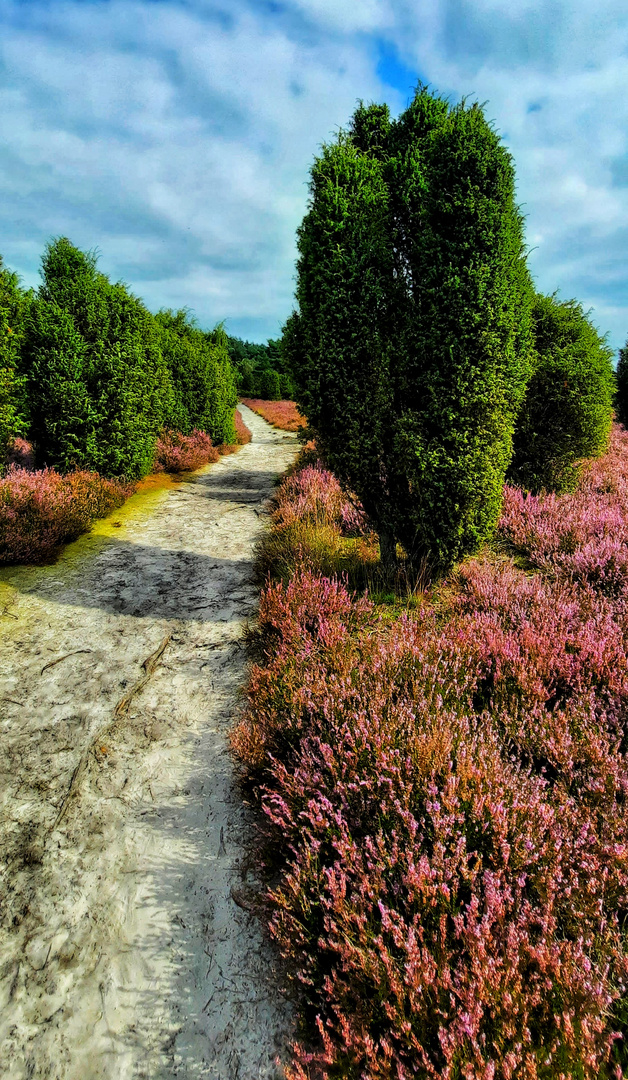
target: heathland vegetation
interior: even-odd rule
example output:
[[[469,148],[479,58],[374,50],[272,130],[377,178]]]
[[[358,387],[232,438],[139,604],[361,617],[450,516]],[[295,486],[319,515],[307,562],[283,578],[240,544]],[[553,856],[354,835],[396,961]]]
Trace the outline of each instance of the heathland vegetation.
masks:
[[[358,107],[348,130],[321,151],[312,168],[309,209],[298,235],[297,307],[284,332],[300,406],[315,440],[276,495],[272,529],[258,552],[263,591],[248,710],[232,738],[246,781],[263,806],[272,929],[302,989],[304,1025],[290,1077],[335,1080],[492,1080],[597,1080],[625,1075],[628,1059],[628,732],[628,434],[611,420],[615,382],[610,349],[577,302],[537,294],[529,275],[511,159],[477,104],[453,106],[423,88],[396,122],[382,106]],[[626,351],[621,356],[615,403],[620,420],[628,416]]]
[[[245,781],[262,808],[271,928],[302,990],[303,1023],[290,1076],[297,1080],[613,1080],[628,1070],[628,433],[628,344],[614,374],[611,351],[578,302],[539,294],[531,279],[511,157],[478,105],[451,104],[422,87],[397,121],[384,106],[363,106],[312,166],[309,209],[298,233],[297,304],[281,339],[261,346],[198,327],[186,311],[151,313],[124,285],[110,283],[91,256],[58,239],[45,250],[42,288],[29,293],[0,265],[0,445],[7,474],[0,482],[0,560],[45,553],[125,498],[129,485],[153,468],[191,469],[233,446],[236,392],[271,422],[310,439],[296,468],[278,488],[270,528],[257,553],[263,588],[247,711],[232,736]]]
[[[247,438],[241,421],[234,418],[238,378],[230,360],[227,336],[221,326],[209,332],[202,331],[186,311],[160,311],[155,317],[123,283],[113,283],[98,269],[95,257],[61,238],[48,244],[42,260],[42,283],[38,290],[22,291],[16,276],[0,264],[0,474],[0,561],[32,560],[49,555],[59,542],[77,537],[95,518],[119,505],[130,492],[130,485],[154,469],[177,471],[199,467]]]

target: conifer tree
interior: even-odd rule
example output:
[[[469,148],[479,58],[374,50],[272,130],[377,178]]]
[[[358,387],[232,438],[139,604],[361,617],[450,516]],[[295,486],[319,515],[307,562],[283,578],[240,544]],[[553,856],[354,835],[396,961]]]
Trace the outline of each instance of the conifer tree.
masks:
[[[531,284],[526,266],[522,218],[515,204],[513,161],[478,105],[453,105],[420,87],[411,105],[395,122],[384,105],[359,106],[349,129],[324,148],[312,166],[309,210],[298,232],[297,309],[286,326],[284,342],[297,386],[297,401],[314,428],[332,469],[359,494],[379,533],[383,560],[393,562],[398,540],[412,560],[426,557],[441,571],[489,537],[499,517],[503,480],[511,456],[513,428],[531,370]]]
[[[173,384],[161,352],[155,319],[140,301],[121,283],[113,284],[97,268],[95,255],[80,251],[64,237],[49,243],[42,259],[43,282],[29,311],[22,360],[28,388],[32,432],[40,462],[64,471],[83,466],[107,475],[122,475],[132,479],[145,475],[152,466],[156,436],[172,406]]]
[[[573,489],[579,477],[583,460],[601,455],[606,448],[611,425],[615,379],[612,367],[612,351],[576,300],[559,301],[556,295],[536,294],[532,307],[535,345],[534,369],[517,423],[514,441],[514,453],[508,476],[511,481],[535,493],[542,491],[563,492]]]
[[[0,255],[0,468],[2,467],[9,445],[16,436],[26,432],[27,416],[23,381],[19,372],[21,350],[24,328],[24,323],[30,300],[30,295],[20,288],[17,276],[5,266]]]
[[[625,426],[628,426],[628,340],[625,346],[619,350],[619,356],[616,373],[616,386],[615,405],[617,420]]]
[[[172,409],[165,419],[166,426],[188,435],[194,428],[209,433],[215,444],[234,441],[235,433],[233,415],[237,399],[235,376],[230,360],[224,332],[219,329],[209,334],[204,333],[186,310],[158,312],[156,319],[160,332],[161,349],[171,375],[174,390]]]

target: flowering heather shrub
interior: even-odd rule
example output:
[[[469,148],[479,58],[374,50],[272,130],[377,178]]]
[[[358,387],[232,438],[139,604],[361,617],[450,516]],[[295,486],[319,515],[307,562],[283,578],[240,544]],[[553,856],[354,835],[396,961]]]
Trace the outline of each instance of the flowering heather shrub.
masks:
[[[540,706],[541,692],[534,684],[517,710],[518,745],[504,725],[505,693],[480,708],[475,698],[493,662],[486,640],[477,640],[478,621],[464,606],[441,631],[432,611],[381,627],[368,600],[353,601],[341,584],[301,571],[286,588],[280,583],[266,589],[260,615],[270,639],[266,663],[254,669],[250,688],[252,711],[233,739],[257,780],[265,782],[264,804],[272,838],[286,863],[281,885],[273,892],[273,930],[284,950],[296,960],[299,980],[319,1015],[322,1049],[313,1054],[300,1049],[295,1077],[316,1064],[324,1076],[373,1077],[597,1076],[611,1043],[607,1015],[628,974],[618,915],[628,899],[627,772],[614,726],[585,690],[565,708]],[[538,757],[538,720],[545,721],[546,765]],[[493,685],[508,684],[512,673],[502,666]]]
[[[577,494],[534,500],[507,491],[501,531],[538,571],[521,570],[507,557],[491,555],[469,562],[418,612],[392,621],[365,599],[352,598],[342,583],[297,567],[291,581],[267,586],[259,610],[266,656],[251,672],[249,713],[233,734],[233,747],[261,792],[269,845],[282,873],[270,896],[273,932],[293,966],[319,1033],[319,1046],[299,1044],[291,1076],[377,1080],[406,1078],[584,1080],[623,1075],[628,1065],[628,954],[623,927],[628,903],[628,612],[625,577],[591,572],[596,560],[608,568],[608,541],[624,537],[628,515],[628,435],[616,430],[608,457],[589,468]],[[286,519],[324,520],[311,476],[282,486],[274,526],[280,533]]]
[[[32,444],[23,438],[17,436],[9,446],[7,457],[7,466],[15,466],[32,472],[35,468],[35,456]]]
[[[367,518],[357,499],[344,493],[336,478],[319,460],[288,476],[282,483],[277,496],[277,505],[272,517],[277,528],[299,522],[317,526],[330,526],[339,528],[343,535],[361,535],[368,531]]]
[[[260,578],[271,576],[288,579],[299,565],[307,565],[311,570],[327,575],[344,574],[363,586],[368,572],[378,561],[377,542],[369,527],[368,520],[355,496],[345,494],[333,474],[323,467],[314,448],[310,446],[303,449],[299,457],[296,470],[284,478],[277,492],[272,517],[274,528],[263,536],[257,550],[257,567]]]
[[[559,580],[572,580],[590,584],[594,589],[614,595],[622,595],[628,584],[628,432],[614,424],[608,454],[588,466],[575,493],[561,496],[528,496],[517,488],[504,487],[504,501],[500,529],[502,536],[529,559],[532,565],[549,573]]]
[[[251,441],[251,434],[241,417],[239,412],[235,409],[234,422],[237,440],[236,444],[224,443],[214,448],[210,435],[195,428],[188,436],[176,431],[164,431],[157,441],[154,471],[181,472],[194,470],[206,464],[218,461],[220,457],[233,453],[242,445]]]
[[[246,425],[239,410],[235,410],[234,420],[237,442],[240,445],[248,444],[252,439],[252,435],[249,429]]]
[[[243,397],[242,402],[272,425],[285,431],[296,431],[306,426],[307,421],[298,411],[294,401],[272,401]]]
[[[79,471],[63,476],[50,468],[33,472],[23,468],[11,466],[6,477],[0,480],[0,563],[32,563],[47,558],[60,543],[75,539],[88,529],[94,519],[104,516],[122,504],[132,491],[132,486],[103,478],[94,472]]]
[[[161,434],[156,443],[155,471],[181,472],[194,470],[208,463],[217,461],[220,456],[217,449],[213,447],[211,437],[206,433],[196,429],[188,436],[184,435],[179,432],[166,431]]]

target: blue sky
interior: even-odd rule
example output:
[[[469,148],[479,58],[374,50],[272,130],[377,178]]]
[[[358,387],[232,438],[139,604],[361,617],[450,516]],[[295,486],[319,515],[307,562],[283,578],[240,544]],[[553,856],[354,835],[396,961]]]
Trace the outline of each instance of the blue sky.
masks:
[[[152,308],[188,306],[207,327],[225,318],[229,331],[258,341],[277,335],[292,306],[296,230],[306,207],[308,169],[319,146],[349,120],[357,99],[387,101],[395,113],[404,107],[418,78],[455,100],[465,96],[482,101],[515,157],[519,200],[525,211],[531,267],[538,289],[580,299],[615,349],[628,337],[628,8],[619,0],[403,0],[47,0],[0,0],[0,253],[27,285],[36,284],[42,247],[52,235],[68,235],[78,246],[101,251],[100,267],[115,279],[124,279]]]

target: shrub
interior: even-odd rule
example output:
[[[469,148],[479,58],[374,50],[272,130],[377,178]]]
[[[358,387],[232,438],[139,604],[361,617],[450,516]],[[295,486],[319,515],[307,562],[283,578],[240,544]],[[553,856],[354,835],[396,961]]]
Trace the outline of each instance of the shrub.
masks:
[[[48,558],[61,543],[75,539],[88,529],[94,519],[104,516],[122,504],[133,490],[127,485],[104,479],[94,472],[79,471],[63,476],[51,469],[35,471],[11,466],[6,477],[0,480],[0,563],[34,563]]]
[[[323,1049],[313,1055],[301,1050],[302,1064],[317,1062],[323,1076],[377,1077],[510,1075],[597,1077],[611,1046],[608,1011],[625,986],[626,955],[616,915],[626,896],[627,879],[624,841],[626,771],[612,726],[572,675],[575,696],[566,707],[542,708],[554,674],[534,633],[508,624],[513,605],[535,606],[524,574],[489,586],[486,575],[460,596],[461,613],[443,635],[431,617],[401,621],[376,634],[368,604],[353,602],[341,585],[300,572],[288,586],[269,587],[260,614],[270,640],[265,663],[252,673],[252,715],[235,736],[235,745],[265,789],[264,802],[274,852],[286,859],[280,884],[272,894],[274,934],[294,963],[305,995],[318,1019]],[[548,602],[537,624],[550,657],[559,655],[554,636],[561,623]],[[477,585],[505,601],[496,620],[475,609]],[[589,654],[583,654],[580,672],[586,673]]]
[[[187,312],[160,311],[155,318],[160,332],[160,345],[173,381],[174,393],[172,407],[166,420],[167,426],[189,436],[194,429],[209,433],[216,444],[234,442],[233,411],[237,400],[234,374],[222,332],[218,330],[213,335],[202,332]]]
[[[211,438],[207,433],[194,429],[190,434],[186,435],[179,432],[165,431],[158,438],[156,444],[154,470],[171,472],[175,473],[194,470],[206,464],[218,461],[220,456],[217,450],[213,447]]]
[[[576,492],[571,494],[534,496],[516,488],[506,487],[500,529],[501,534],[516,551],[525,555],[530,564],[559,581],[586,583],[607,595],[620,596],[628,592],[628,434],[615,424],[611,432],[609,451],[604,457],[588,464],[582,475]]]
[[[615,386],[611,362],[612,353],[576,300],[560,301],[554,296],[536,295],[533,307],[536,358],[533,373],[515,431],[514,452],[509,471],[510,481],[537,493],[542,490],[558,492],[573,490],[577,482],[583,459],[599,456],[606,449],[612,418],[612,405]]]
[[[26,410],[24,392],[24,379],[19,376],[19,362],[25,319],[30,297],[20,289],[17,276],[4,266],[0,255],[0,469],[2,469],[9,446],[15,438],[26,431]]]
[[[396,619],[300,564],[289,581],[270,584],[260,605],[262,660],[252,669],[248,712],[232,740],[264,807],[274,886],[269,893],[273,932],[292,964],[320,1042],[299,1045],[291,1077],[352,1078],[504,1078],[601,1080],[622,1075],[628,1063],[628,953],[623,923],[628,897],[628,765],[625,720],[628,703],[628,631],[625,566],[607,546],[615,535],[624,548],[628,534],[628,433],[614,429],[609,454],[586,467],[577,493],[536,497],[507,488],[500,531],[526,560],[524,569],[495,552],[467,562],[413,614]],[[319,492],[325,473],[307,468],[281,486],[274,515],[275,535],[297,522],[321,532],[337,519],[335,482]]]
[[[297,387],[297,401],[316,432],[325,457],[340,480],[356,491],[379,533],[383,557],[392,562],[397,540],[416,561],[427,556],[442,570],[490,536],[499,517],[503,479],[511,454],[513,425],[531,369],[530,282],[525,263],[522,220],[515,203],[512,160],[477,104],[452,106],[423,88],[396,122],[391,122],[386,106],[359,107],[350,128],[324,149],[312,167],[309,210],[298,232],[297,311],[287,323],[283,339]]]
[[[288,581],[299,567],[306,566],[312,572],[328,576],[346,575],[364,587],[370,576],[377,558],[377,550],[370,525],[357,499],[343,491],[335,477],[317,459],[315,452],[306,449],[301,454],[294,472],[285,477],[276,493],[272,514],[273,528],[262,537],[257,548],[257,569],[259,578],[266,582],[270,576]]]
[[[258,399],[243,397],[242,402],[273,426],[286,431],[294,432],[306,426],[307,422],[305,418],[299,411],[294,402],[290,401],[269,402],[264,399]]]
[[[236,408],[234,416],[234,423],[236,434],[237,443],[240,445],[248,444],[252,439],[252,435],[249,429],[245,423],[240,412]]]
[[[320,460],[303,467],[284,479],[278,491],[275,508],[272,516],[276,529],[299,522],[315,526],[326,526],[337,527],[344,536],[362,535],[369,530],[365,513],[356,499],[350,497],[343,491],[334,475],[321,464]]]
[[[293,400],[295,395],[295,388],[293,379],[289,374],[283,373],[280,376],[280,391],[279,398],[285,400]]]
[[[261,373],[259,381],[260,393],[260,397],[269,401],[277,401],[281,399],[282,382],[280,374],[273,369],[266,369]]]
[[[619,358],[616,373],[616,390],[615,403],[616,415],[619,422],[628,427],[628,341],[623,349],[619,349]]]
[[[250,361],[246,360],[241,363],[239,385],[238,389],[241,394],[246,395],[251,395],[255,396],[258,392],[258,383],[255,370]]]
[[[154,318],[123,284],[113,284],[96,269],[96,257],[80,251],[63,237],[47,246],[42,263],[43,282],[30,309],[23,351],[23,369],[27,377],[33,437],[40,461],[64,471],[83,466],[105,475],[136,478],[147,473],[152,465],[156,435],[172,408],[172,383],[160,349]]]
[[[7,456],[7,465],[25,469],[28,471],[35,471],[35,455],[33,446],[29,441],[17,436],[9,445]]]

